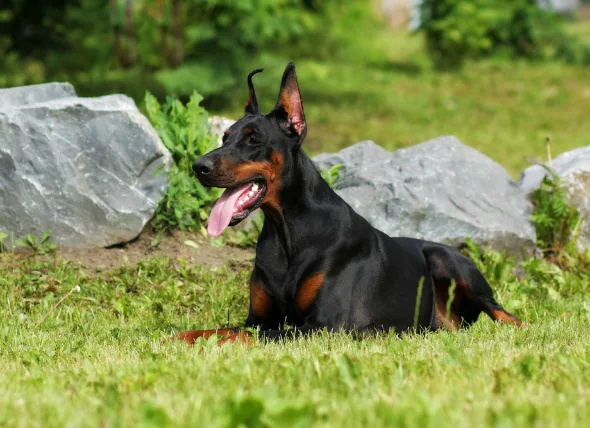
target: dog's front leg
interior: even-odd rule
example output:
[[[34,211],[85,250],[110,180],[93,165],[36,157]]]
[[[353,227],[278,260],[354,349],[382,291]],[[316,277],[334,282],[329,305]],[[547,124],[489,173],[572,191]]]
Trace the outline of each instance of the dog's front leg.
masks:
[[[287,330],[260,330],[258,333],[258,338],[263,341],[268,342],[275,342],[287,340],[292,340],[297,339],[311,335],[314,332],[319,330],[321,328],[305,324],[300,327],[295,328]]]
[[[277,342],[287,340],[292,340],[307,336],[308,336],[318,329],[317,328],[305,325],[301,327],[289,330],[259,330],[257,335],[260,340],[266,342]],[[221,345],[227,342],[236,342],[248,344],[254,344],[254,334],[247,331],[238,331],[223,338],[218,341],[218,345]]]
[[[196,330],[184,331],[172,337],[168,340],[180,340],[192,345],[197,340],[201,338],[206,340],[215,335],[219,336],[222,341],[229,337],[241,333],[246,333],[242,332],[240,327],[222,327],[217,329],[201,330]]]

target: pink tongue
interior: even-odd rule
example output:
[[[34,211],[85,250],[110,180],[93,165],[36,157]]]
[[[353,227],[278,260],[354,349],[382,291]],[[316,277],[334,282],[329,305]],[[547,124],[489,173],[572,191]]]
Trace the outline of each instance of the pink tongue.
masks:
[[[214,206],[209,218],[208,225],[208,232],[210,236],[218,237],[229,224],[233,216],[233,210],[240,195],[252,185],[252,182],[235,189],[226,189]]]

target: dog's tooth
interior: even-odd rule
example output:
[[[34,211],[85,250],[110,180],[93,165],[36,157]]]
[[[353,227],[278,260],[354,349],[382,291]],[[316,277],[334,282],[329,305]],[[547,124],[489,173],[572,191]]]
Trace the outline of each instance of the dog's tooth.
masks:
[[[255,183],[252,187],[251,192],[254,192],[258,190],[258,184]]]

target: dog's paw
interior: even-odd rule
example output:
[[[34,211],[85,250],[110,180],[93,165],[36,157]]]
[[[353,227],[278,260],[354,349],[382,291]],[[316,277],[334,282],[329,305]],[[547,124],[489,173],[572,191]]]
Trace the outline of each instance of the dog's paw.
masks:
[[[242,331],[237,333],[236,333],[221,339],[218,341],[218,345],[221,346],[228,342],[237,343],[241,343],[246,344],[250,346],[254,344],[254,338],[251,332]]]
[[[221,340],[242,333],[236,328],[223,329],[199,330],[184,331],[177,334],[167,339],[163,339],[162,343],[163,342],[179,340],[179,341],[183,341],[190,345],[194,344],[195,341],[202,338],[206,340],[215,335],[221,337]]]

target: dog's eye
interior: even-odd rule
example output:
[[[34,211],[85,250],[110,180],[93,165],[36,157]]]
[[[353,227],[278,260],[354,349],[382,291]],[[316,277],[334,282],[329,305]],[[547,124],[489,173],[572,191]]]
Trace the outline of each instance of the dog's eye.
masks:
[[[260,145],[263,143],[260,140],[252,136],[248,139],[248,143],[251,145]]]

